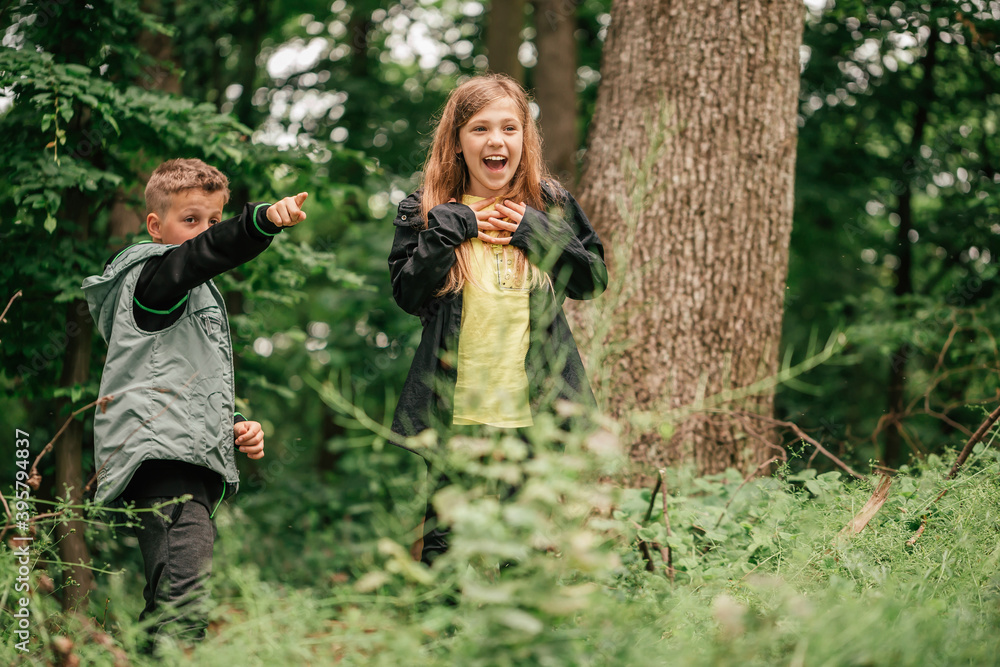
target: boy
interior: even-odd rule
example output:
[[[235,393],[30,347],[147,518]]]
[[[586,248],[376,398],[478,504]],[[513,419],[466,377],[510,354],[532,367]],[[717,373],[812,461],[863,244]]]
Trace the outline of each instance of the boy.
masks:
[[[167,506],[165,518],[154,512],[142,512],[137,535],[146,573],[145,606],[139,620],[151,618],[151,637],[167,630],[187,639],[202,639],[206,626],[203,608],[216,533],[213,517],[221,501],[237,492],[238,480],[234,447],[256,460],[264,456],[261,425],[234,413],[234,387],[231,342],[223,297],[210,279],[255,257],[268,247],[275,234],[307,218],[300,208],[308,195],[304,192],[273,204],[246,204],[240,215],[221,222],[222,209],[229,199],[228,179],[218,170],[197,159],[173,159],[157,167],[145,189],[148,232],[153,239],[124,249],[108,262],[102,275],[88,277],[83,284],[91,314],[109,347],[99,393],[113,398],[95,412],[95,465],[98,469],[97,503],[134,502],[137,508],[147,508],[189,493],[192,500]]]

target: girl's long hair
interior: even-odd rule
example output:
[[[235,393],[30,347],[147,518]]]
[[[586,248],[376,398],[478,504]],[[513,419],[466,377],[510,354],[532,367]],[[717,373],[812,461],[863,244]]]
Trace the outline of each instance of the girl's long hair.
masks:
[[[470,188],[470,176],[463,157],[459,155],[460,145],[459,130],[476,114],[492,102],[505,98],[510,98],[521,116],[523,145],[520,162],[504,197],[544,211],[542,180],[552,180],[543,160],[539,131],[531,114],[527,95],[518,83],[505,75],[485,75],[472,78],[451,92],[435,131],[432,146],[424,167],[422,201],[421,205],[425,229],[430,209],[453,198],[460,201]],[[457,261],[452,267],[438,295],[460,292],[467,281],[478,286],[472,265],[472,243],[467,240],[455,249]],[[513,257],[515,283],[533,288],[547,284],[549,278],[542,270],[530,263],[521,249],[504,245],[504,263],[507,257]],[[499,236],[509,236],[510,232],[502,231]]]

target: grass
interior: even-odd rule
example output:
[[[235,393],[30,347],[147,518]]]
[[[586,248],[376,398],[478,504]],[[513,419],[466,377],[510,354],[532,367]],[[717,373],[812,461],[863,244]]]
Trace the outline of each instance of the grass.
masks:
[[[549,452],[525,460],[511,443],[481,443],[507,452],[497,466],[481,466],[469,451],[451,450],[449,462],[473,471],[468,488],[446,488],[438,498],[440,509],[454,524],[453,548],[431,571],[411,561],[400,535],[385,535],[386,518],[369,515],[371,528],[295,534],[282,549],[276,516],[264,524],[250,519],[264,508],[253,499],[221,514],[214,572],[213,620],[208,639],[196,647],[164,646],[161,662],[152,663],[137,652],[141,581],[133,560],[122,574],[102,577],[86,615],[63,614],[52,595],[33,594],[36,629],[30,655],[15,652],[6,598],[0,660],[8,664],[73,664],[56,653],[60,635],[74,642],[68,653],[88,664],[127,664],[464,665],[992,665],[1000,651],[1000,544],[997,521],[1000,512],[1000,462],[994,450],[979,447],[973,461],[952,482],[943,482],[947,466],[933,456],[923,466],[904,469],[893,483],[887,502],[862,533],[844,542],[835,537],[872,494],[875,481],[846,481],[839,474],[789,470],[745,484],[736,472],[700,478],[687,468],[667,471],[671,536],[666,536],[658,499],[648,522],[649,490],[623,490],[599,482],[616,461],[603,449],[591,451],[585,439],[570,439],[561,453]],[[269,512],[284,513],[287,530],[313,526],[301,521],[311,488],[270,489]],[[652,573],[635,545],[640,538],[670,545],[677,576],[670,582],[654,549]],[[516,477],[521,491],[503,504],[489,490],[500,475]],[[8,548],[0,552],[0,586],[12,592],[16,572]],[[926,514],[928,527],[912,548],[905,545]],[[951,490],[934,505],[928,504],[946,484]],[[112,600],[106,620],[103,600]],[[135,558],[124,550],[115,559]]]

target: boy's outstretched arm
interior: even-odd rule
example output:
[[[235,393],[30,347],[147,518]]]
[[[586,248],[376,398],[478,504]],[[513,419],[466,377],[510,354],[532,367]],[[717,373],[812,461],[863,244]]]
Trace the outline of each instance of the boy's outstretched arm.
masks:
[[[148,259],[142,269],[135,289],[133,310],[137,324],[145,331],[159,331],[175,323],[184,312],[183,304],[190,290],[227,271],[240,266],[263,252],[283,227],[292,226],[305,219],[306,215],[300,208],[308,194],[302,192],[294,197],[287,197],[272,205],[264,203],[250,203],[245,205],[240,215],[215,224],[204,232],[159,256]]]

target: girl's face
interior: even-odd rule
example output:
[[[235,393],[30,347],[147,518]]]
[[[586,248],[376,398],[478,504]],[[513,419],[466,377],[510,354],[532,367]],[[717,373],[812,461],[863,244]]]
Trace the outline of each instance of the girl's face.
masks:
[[[463,156],[470,179],[469,195],[487,198],[503,196],[521,161],[523,142],[523,128],[517,108],[513,100],[506,96],[488,104],[459,129],[460,152]]]

